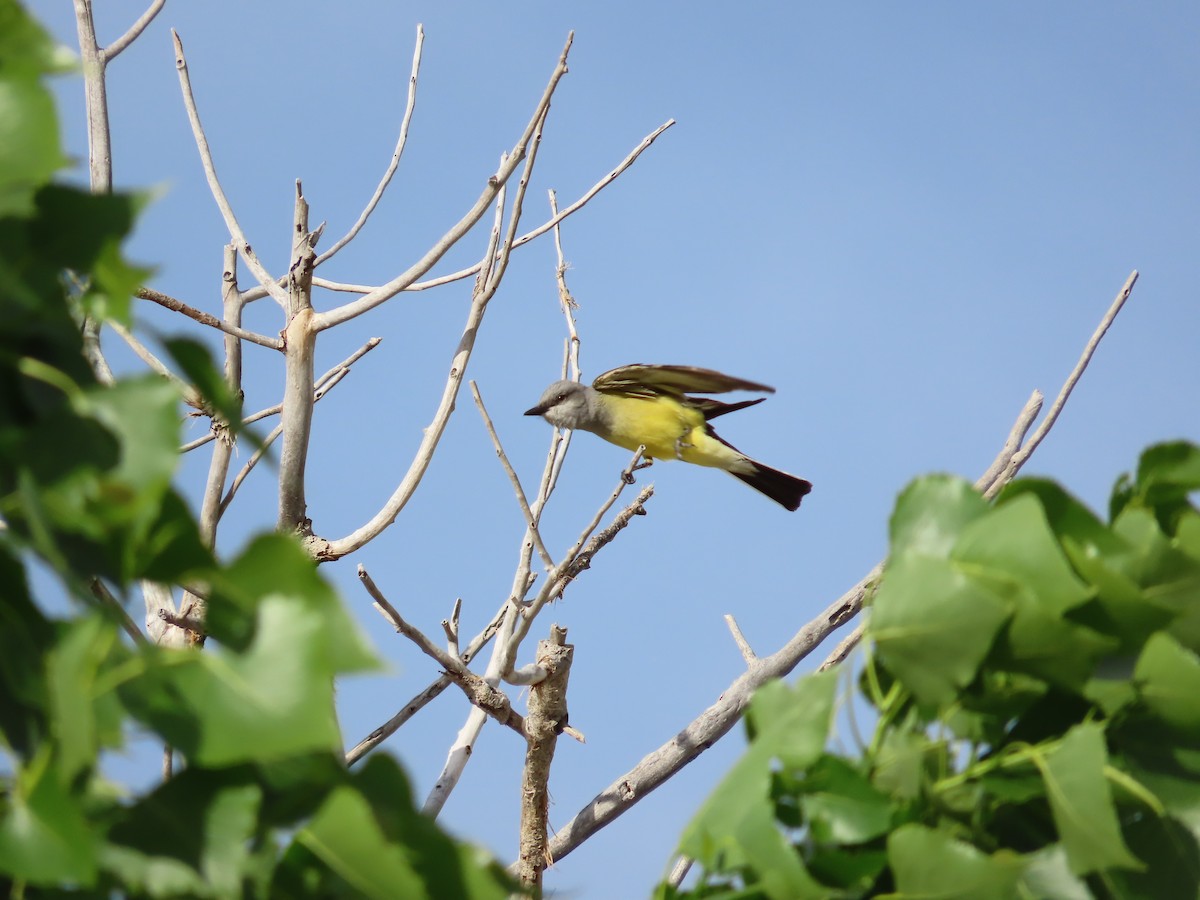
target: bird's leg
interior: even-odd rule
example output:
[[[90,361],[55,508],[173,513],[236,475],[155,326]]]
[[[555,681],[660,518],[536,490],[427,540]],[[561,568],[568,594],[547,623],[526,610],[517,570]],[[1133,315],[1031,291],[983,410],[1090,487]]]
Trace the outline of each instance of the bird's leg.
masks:
[[[683,451],[688,448],[694,446],[685,440],[692,429],[688,425],[675,441],[675,450],[677,459],[683,462]]]

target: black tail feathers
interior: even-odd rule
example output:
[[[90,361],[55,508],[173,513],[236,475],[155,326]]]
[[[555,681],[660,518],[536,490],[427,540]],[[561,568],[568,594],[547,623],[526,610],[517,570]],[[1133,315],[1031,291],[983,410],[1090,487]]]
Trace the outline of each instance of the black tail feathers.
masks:
[[[790,511],[795,511],[800,506],[802,498],[811,491],[812,486],[810,482],[751,460],[747,460],[753,467],[753,471],[748,473],[732,471],[731,474],[778,503]]]

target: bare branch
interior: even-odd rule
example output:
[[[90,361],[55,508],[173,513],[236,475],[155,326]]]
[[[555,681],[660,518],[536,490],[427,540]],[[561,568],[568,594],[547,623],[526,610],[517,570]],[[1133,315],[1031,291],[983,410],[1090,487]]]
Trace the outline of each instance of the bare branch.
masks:
[[[652,132],[617,166],[576,201],[538,227],[514,240],[512,246],[513,250],[520,247],[547,232],[585,205],[598,193],[623,173],[662,133],[675,124],[675,119],[670,119]],[[472,267],[425,281],[413,283],[406,289],[412,291],[424,290],[467,278],[473,277],[480,270],[481,264],[477,264]]]
[[[459,623],[462,605],[462,598],[457,598],[454,604],[450,618],[442,620],[441,624],[447,639],[447,649],[450,654],[457,658],[459,654]]]
[[[500,190],[525,158],[549,108],[551,99],[558,84],[567,71],[566,61],[573,39],[573,31],[569,36],[555,68],[532,117],[510,155],[489,179],[485,188],[470,210],[453,226],[410,268],[383,286],[352,302],[317,316],[313,328],[318,331],[334,326],[369,311],[407,288],[430,269],[446,252],[473,228],[493,202]]]
[[[220,516],[224,515],[239,488],[251,471],[266,454],[271,446],[283,432],[283,425],[278,425],[263,440],[261,444],[239,472],[231,484],[220,505]],[[326,396],[349,372],[348,363],[377,344],[380,339],[373,338],[345,363],[327,373],[316,384],[312,401],[314,405]],[[279,407],[272,408],[277,412]]]
[[[78,41],[80,46],[88,133],[90,186],[92,193],[101,194],[112,192],[112,168],[111,145],[106,90],[106,57],[97,42],[91,0],[74,0]]]
[[[523,773],[520,829],[519,878],[524,885],[540,890],[543,872],[553,862],[547,851],[548,825],[549,777],[558,735],[566,725],[568,714],[566,696],[574,646],[565,644],[566,630],[554,624],[549,639],[538,642],[537,665],[548,671],[549,676],[530,691],[525,728],[527,746]]]
[[[346,766],[352,765],[393,734],[414,715],[435,698],[451,684],[450,675],[442,675],[417,694],[386,722],[377,728],[346,753]],[[469,661],[490,641],[497,631],[509,605],[507,600],[486,627],[471,640],[466,651],[459,656],[465,664]]]
[[[783,648],[768,657],[761,657],[725,690],[717,701],[669,741],[649,755],[598,795],[557,832],[549,847],[552,859],[561,860],[590,836],[614,820],[731,730],[740,718],[755,689],[769,681],[785,676],[827,636],[859,612],[866,593],[882,568],[876,568],[810,623],[801,628]]]
[[[373,337],[349,357],[329,370],[315,382],[313,401],[318,401],[349,373],[352,365],[381,342],[381,338]],[[241,425],[247,426],[261,420],[280,413],[282,409],[282,404],[278,404],[261,410],[243,419]],[[211,432],[180,447],[180,452],[185,453],[198,448],[214,439],[215,434]]]
[[[285,379],[281,413],[282,443],[278,468],[278,527],[280,531],[309,534],[311,526],[307,513],[305,474],[309,449],[314,402],[312,390],[317,330],[313,327],[314,313],[311,301],[311,281],[316,254],[314,248],[324,226],[309,232],[308,223],[309,208],[303,194],[301,183],[296,180],[291,249],[285,310],[288,322],[284,333]]]
[[[506,656],[506,663],[502,671],[506,678],[511,677],[513,664],[518,647],[527,635],[534,620],[547,603],[560,597],[572,581],[588,568],[597,552],[612,541],[627,526],[634,516],[646,515],[645,504],[654,493],[653,484],[642,489],[637,498],[622,510],[607,527],[595,535],[584,549],[578,549],[578,544],[569,551],[564,561],[550,572],[545,583],[535,598],[522,611],[512,631]],[[603,512],[608,509],[627,483],[622,478],[622,485],[617,488],[602,507]]]
[[[154,0],[151,4],[123,35],[102,51],[106,62],[110,62],[128,47],[133,41],[137,39],[158,14],[165,4],[165,0]]]
[[[241,228],[219,181],[211,152],[199,115],[192,89],[182,43],[176,31],[171,29],[177,69],[184,103],[209,187],[235,246],[261,286],[286,309],[288,301],[287,293],[275,279],[270,275],[254,253]]]
[[[397,632],[405,636],[427,655],[439,663],[451,678],[464,692],[474,707],[524,736],[524,723],[522,717],[511,708],[511,703],[503,693],[469,670],[461,660],[446,653],[419,630],[407,622],[382,594],[360,563],[357,570],[360,580],[374,601],[374,606],[393,626]]]
[[[135,294],[138,298],[151,301],[163,307],[182,314],[202,324],[249,342],[275,350],[282,350],[283,342],[281,338],[267,336],[246,330],[217,318],[158,291],[142,287]]]
[[[1014,477],[1052,428],[1071,393],[1090,361],[1099,343],[1128,298],[1139,275],[1135,269],[1129,276],[1085,347],[1075,367],[1066,380],[1045,418],[1029,440],[1014,456],[1005,469],[1003,474],[989,491],[989,499]]]
[[[724,619],[743,658],[747,665],[751,665],[757,660],[757,656],[749,644],[732,614],[725,614]]]
[[[975,489],[987,496],[987,492],[1000,477],[1020,448],[1026,434],[1042,408],[1043,396],[1041,392],[1035,389],[1018,416],[1002,448],[993,462],[974,484]]]
[[[89,587],[93,595],[103,604],[114,612],[117,616],[120,624],[136,645],[144,645],[148,643],[146,635],[141,632],[131,618],[121,602],[117,600],[99,578],[93,577],[89,582]]]
[[[565,318],[569,343],[568,356],[571,380],[578,381],[582,378],[579,362],[579,354],[580,340],[575,322],[574,311],[578,305],[567,286],[565,276],[568,266],[563,254],[559,213],[556,192],[551,189],[548,193],[553,225],[554,242],[557,256],[556,280],[561,308]]]
[[[865,622],[860,621],[854,630],[842,640],[820,665],[816,671],[820,672],[825,671],[844,661],[860,642],[865,632]]]
[[[331,258],[357,236],[378,204],[397,169],[405,147],[415,106],[417,83],[421,60],[424,37],[423,25],[418,24],[416,42],[409,81],[406,107],[402,118],[398,140],[390,162],[372,196],[356,221],[347,233],[316,259],[315,265],[319,266]]]
[[[213,449],[202,501],[199,521],[201,536],[210,549],[215,546],[217,528],[223,511],[221,501],[232,457],[233,441],[228,422],[214,416],[211,431],[220,438]],[[223,253],[222,282],[222,314],[224,321],[235,327],[240,327],[244,305],[244,301],[237,287],[237,250],[232,244],[226,244]],[[242,344],[239,338],[227,334],[224,339],[225,361],[225,381],[231,396],[238,397],[242,396]],[[201,616],[206,615],[205,604],[197,599]]]
[[[555,227],[580,209],[631,166],[636,159],[666,130],[675,124],[675,120],[671,119],[653,131],[616,167],[577,200],[547,221],[513,241],[512,250],[521,247]],[[424,281],[415,282],[402,289],[407,292],[422,291],[476,276],[484,265],[482,261],[468,268]],[[383,289],[378,285],[352,284],[314,277],[313,285],[331,291],[361,294],[365,295]],[[267,295],[265,289],[255,288],[246,292],[247,300],[257,300]]]
[[[135,354],[153,371],[174,385],[182,396],[185,403],[195,409],[202,410],[206,407],[198,392],[173,372],[160,360],[135,336],[117,321],[111,320],[106,323],[121,337]]]
[[[486,308],[498,285],[488,285],[482,276],[476,282],[466,323],[459,343],[452,359],[446,384],[432,422],[424,431],[422,440],[407,471],[395,491],[373,518],[348,536],[314,547],[314,553],[320,562],[336,559],[360,548],[380,534],[393,523],[421,482],[453,411],[458,394]],[[496,224],[490,233],[485,258],[489,260],[495,257],[505,193],[503,184],[497,192]]]
[[[513,487],[519,505],[525,518],[526,524],[541,558],[548,568],[554,565],[553,559],[544,544],[520,481],[504,451],[493,423],[487,411],[476,383],[473,379],[469,383],[476,404],[492,442],[496,453]]]

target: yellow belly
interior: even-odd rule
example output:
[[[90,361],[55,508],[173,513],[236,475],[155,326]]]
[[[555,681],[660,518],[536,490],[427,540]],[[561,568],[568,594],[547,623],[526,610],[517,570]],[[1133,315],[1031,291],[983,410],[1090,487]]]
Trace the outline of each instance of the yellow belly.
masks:
[[[605,436],[609,441],[631,451],[645,445],[645,457],[666,460],[680,459],[689,463],[726,469],[742,458],[740,453],[709,436],[703,415],[697,410],[687,407],[669,398],[646,399],[623,397],[610,406],[612,432]]]

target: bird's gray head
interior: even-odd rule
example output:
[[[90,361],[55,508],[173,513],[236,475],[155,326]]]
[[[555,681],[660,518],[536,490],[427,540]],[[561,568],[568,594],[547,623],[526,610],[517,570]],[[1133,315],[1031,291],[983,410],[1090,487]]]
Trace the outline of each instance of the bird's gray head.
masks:
[[[540,415],[557,427],[573,429],[594,430],[600,423],[601,412],[599,399],[595,390],[587,385],[571,381],[557,381],[545,389],[537,405],[526,411],[524,415]]]

